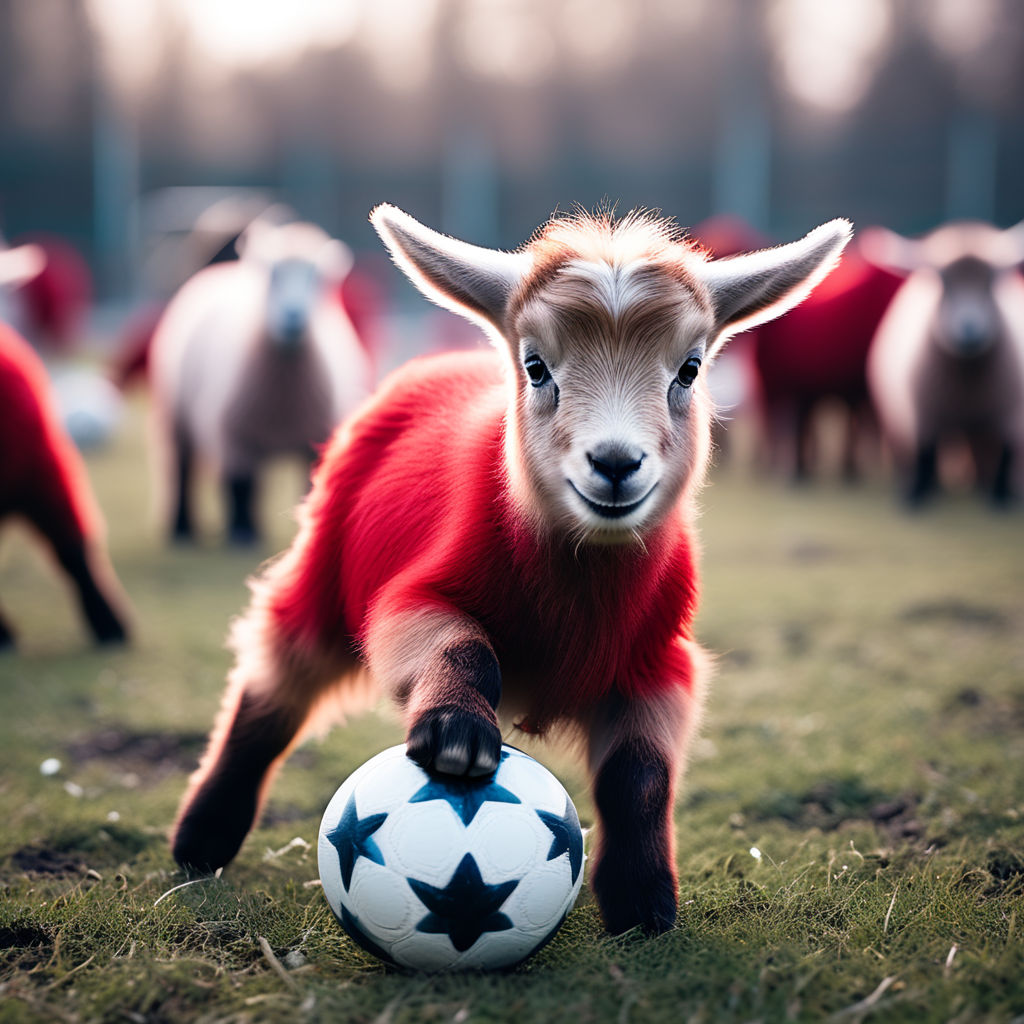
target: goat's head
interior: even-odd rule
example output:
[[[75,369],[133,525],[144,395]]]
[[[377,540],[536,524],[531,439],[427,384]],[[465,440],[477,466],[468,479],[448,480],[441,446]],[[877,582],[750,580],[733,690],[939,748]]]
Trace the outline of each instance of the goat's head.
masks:
[[[921,239],[909,239],[883,228],[872,228],[863,235],[863,249],[868,258],[882,267],[903,274],[913,274],[918,281],[928,285],[935,296],[934,316],[929,329],[934,342],[949,355],[959,359],[973,359],[991,350],[1003,333],[1002,317],[995,296],[1004,277],[1015,274],[1024,259],[1024,223],[1003,231],[983,222],[954,222],[939,227]]]
[[[266,330],[271,343],[282,352],[298,350],[309,327],[311,318],[327,290],[338,287],[352,266],[351,252],[342,242],[331,238],[317,226],[307,223],[272,224],[258,218],[248,226],[236,244],[241,260],[257,267],[267,276]]]
[[[592,543],[620,543],[644,537],[701,478],[707,461],[712,407],[705,381],[707,365],[730,335],[774,317],[799,302],[834,265],[850,234],[848,222],[832,221],[791,245],[711,262],[668,221],[637,213],[620,220],[584,215],[551,221],[520,251],[509,253],[478,248],[433,232],[392,206],[379,206],[370,218],[398,264],[429,298],[480,323],[508,358],[511,393],[507,435],[508,465],[515,497],[538,524]]]

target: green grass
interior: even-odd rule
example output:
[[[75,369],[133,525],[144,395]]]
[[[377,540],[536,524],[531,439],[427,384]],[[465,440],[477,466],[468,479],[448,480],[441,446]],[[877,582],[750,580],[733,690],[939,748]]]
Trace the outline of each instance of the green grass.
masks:
[[[0,545],[4,611],[20,633],[21,652],[0,662],[0,1021],[475,1021],[1005,1021],[1024,1016],[1024,523],[1020,513],[997,518],[966,496],[956,496],[918,517],[901,515],[883,483],[849,491],[830,483],[800,492],[758,482],[734,468],[717,474],[705,495],[702,641],[720,656],[705,723],[676,811],[681,907],[677,930],[657,939],[606,936],[587,889],[562,931],[539,955],[512,974],[424,977],[388,972],[354,947],[333,923],[318,887],[314,849],[319,814],[349,770],[401,735],[396,722],[383,708],[302,747],[287,765],[273,790],[265,819],[224,876],[161,896],[184,880],[169,857],[165,832],[215,709],[229,659],[222,645],[228,622],[245,601],[244,579],[259,559],[226,552],[218,545],[214,503],[206,501],[207,543],[198,551],[167,551],[151,515],[138,403],[124,433],[112,449],[90,459],[90,470],[108,519],[112,555],[135,610],[137,642],[125,652],[92,651],[61,582],[25,533],[6,527]],[[266,495],[273,550],[287,542],[298,476],[282,469]],[[537,751],[570,788],[586,825],[593,812],[578,765],[543,747]],[[48,756],[63,762],[55,777],[38,770]]]

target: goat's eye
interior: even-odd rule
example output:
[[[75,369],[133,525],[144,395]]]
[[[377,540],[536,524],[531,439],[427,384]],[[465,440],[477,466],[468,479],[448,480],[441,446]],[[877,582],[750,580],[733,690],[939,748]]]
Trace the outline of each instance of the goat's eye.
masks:
[[[524,364],[526,371],[531,383],[534,387],[539,387],[545,384],[550,379],[550,372],[541,358],[535,355],[531,355],[526,358]]]
[[[683,364],[679,370],[676,378],[679,384],[685,388],[689,388],[693,383],[696,377],[701,364],[701,359],[696,356],[690,356]]]

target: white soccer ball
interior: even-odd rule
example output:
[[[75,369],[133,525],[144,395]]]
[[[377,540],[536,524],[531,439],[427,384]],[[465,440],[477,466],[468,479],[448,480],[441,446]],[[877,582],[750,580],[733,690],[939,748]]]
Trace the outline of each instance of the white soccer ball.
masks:
[[[385,750],[357,769],[334,794],[321,821],[318,844],[319,873],[329,905],[346,932],[367,951],[398,966],[429,971],[502,968],[522,961],[552,938],[576,900],[583,879],[583,838],[575,806],[557,779],[537,761],[513,747],[503,746],[495,775],[478,779],[431,776],[406,756],[404,744]]]

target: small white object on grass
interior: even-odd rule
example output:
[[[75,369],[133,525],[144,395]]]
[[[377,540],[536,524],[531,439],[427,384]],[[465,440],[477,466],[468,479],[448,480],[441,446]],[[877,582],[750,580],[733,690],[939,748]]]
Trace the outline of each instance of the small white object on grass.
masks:
[[[42,761],[39,769],[42,775],[47,776],[53,776],[60,772],[63,763],[56,757],[49,757]]]
[[[752,857],[757,860],[761,860],[762,856],[760,849],[755,846],[750,848],[749,852]]]

